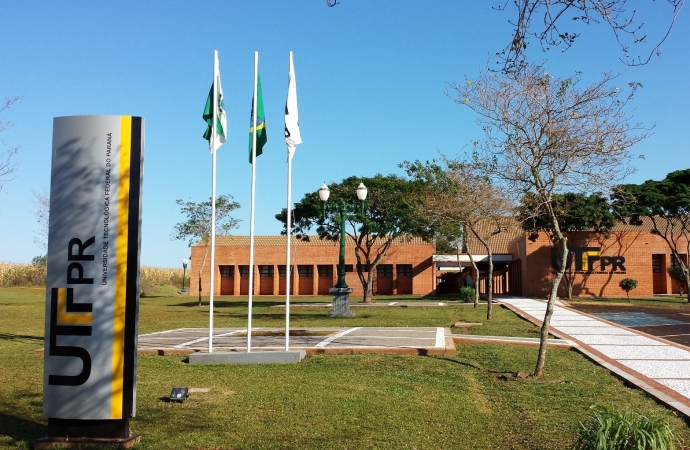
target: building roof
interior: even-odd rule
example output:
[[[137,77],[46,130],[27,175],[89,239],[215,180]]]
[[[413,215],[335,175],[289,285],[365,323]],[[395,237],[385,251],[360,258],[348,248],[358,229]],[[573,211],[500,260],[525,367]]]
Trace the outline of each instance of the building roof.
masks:
[[[308,235],[309,241],[300,240],[293,236],[291,238],[291,246],[331,246],[338,245],[338,241],[320,239],[318,235]],[[287,246],[287,237],[279,235],[270,235],[268,236],[254,236],[254,246]],[[250,243],[250,236],[216,236],[216,246],[244,246],[248,247]],[[419,237],[403,237],[393,239],[393,245],[433,245]],[[348,236],[346,238],[346,245],[355,245],[354,240]],[[198,245],[203,245],[205,241],[201,241]]]
[[[488,241],[493,253],[509,253],[508,248],[509,243],[515,239],[524,235],[524,231],[521,227],[519,222],[514,217],[506,217],[499,220],[499,225],[501,229],[500,233],[489,237]],[[468,234],[465,238],[465,244],[470,252],[474,255],[482,255],[486,254],[486,250],[483,244],[468,230]],[[495,224],[487,220],[479,223],[475,228],[482,237],[489,236]]]

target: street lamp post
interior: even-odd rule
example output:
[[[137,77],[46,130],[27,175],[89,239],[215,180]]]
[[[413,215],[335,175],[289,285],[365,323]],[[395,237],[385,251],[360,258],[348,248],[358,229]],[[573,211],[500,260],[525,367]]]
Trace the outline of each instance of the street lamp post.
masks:
[[[356,314],[349,308],[349,294],[353,292],[353,289],[349,288],[345,280],[345,248],[346,234],[345,229],[346,215],[355,210],[356,206],[341,200],[336,206],[340,219],[340,244],[338,270],[338,279],[336,285],[328,291],[333,295],[333,310],[328,313],[328,317],[352,317]],[[325,182],[318,192],[320,200],[323,202],[323,213],[325,216],[326,204],[331,192]],[[357,196],[360,202],[360,207],[363,215],[364,210],[364,201],[367,195],[367,188],[361,182],[357,189]]]
[[[182,288],[180,292],[182,294],[186,294],[187,290],[185,286],[186,276],[186,271],[188,263],[188,259],[183,257],[182,261],[183,271]]]

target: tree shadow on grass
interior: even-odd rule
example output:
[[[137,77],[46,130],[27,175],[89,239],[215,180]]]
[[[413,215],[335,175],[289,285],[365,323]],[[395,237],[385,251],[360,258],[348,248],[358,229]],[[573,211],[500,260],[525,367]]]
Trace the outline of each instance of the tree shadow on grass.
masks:
[[[33,448],[33,443],[36,439],[47,435],[48,428],[46,424],[36,422],[12,415],[0,412],[0,435],[5,436],[9,436],[12,440],[10,445],[23,448]]]
[[[0,340],[11,340],[43,342],[44,340],[43,336],[37,336],[23,335],[4,333],[0,333]]]

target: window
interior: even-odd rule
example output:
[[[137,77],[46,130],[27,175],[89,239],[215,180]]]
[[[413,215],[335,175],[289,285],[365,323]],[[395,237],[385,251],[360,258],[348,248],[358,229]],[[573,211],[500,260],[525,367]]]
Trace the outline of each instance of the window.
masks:
[[[652,254],[652,265],[653,273],[661,273],[661,255],[656,254]]]
[[[230,278],[234,277],[234,266],[220,266],[220,272],[221,278]]]
[[[333,266],[331,265],[318,265],[318,273],[319,277],[333,277]]]
[[[412,265],[410,264],[399,264],[396,266],[397,276],[400,277],[411,277],[413,276],[413,272]]]
[[[675,267],[679,267],[680,265],[678,260],[677,257],[672,254],[671,255],[671,266],[675,268]],[[687,259],[683,257],[686,255],[684,254],[678,254],[678,256],[682,262],[683,261]]]
[[[285,278],[286,276],[286,265],[280,265],[278,266],[279,276],[281,278]],[[291,278],[294,274],[294,269],[292,265],[291,267],[290,274]]]
[[[343,267],[345,267],[345,271],[346,273],[353,272],[353,265],[351,264],[347,264]]]
[[[393,277],[393,265],[391,264],[381,264],[377,266],[377,276],[382,277]]]
[[[368,265],[364,264],[361,264],[361,269],[363,273],[365,273],[369,271],[369,269]]]
[[[259,268],[260,273],[260,277],[273,277],[274,275],[274,267],[271,265],[260,265]]]
[[[250,271],[249,270],[249,266],[245,265],[240,265],[239,267],[240,277],[243,278],[249,278]]]
[[[314,273],[313,272],[313,266],[309,265],[298,265],[298,271],[299,277],[313,277]]]

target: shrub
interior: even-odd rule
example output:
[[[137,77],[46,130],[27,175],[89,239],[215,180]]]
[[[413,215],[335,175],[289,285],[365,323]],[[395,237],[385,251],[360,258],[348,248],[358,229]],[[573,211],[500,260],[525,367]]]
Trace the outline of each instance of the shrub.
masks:
[[[460,297],[463,302],[468,303],[474,302],[475,296],[475,289],[471,287],[467,286],[466,287],[462,287],[460,290]]]
[[[648,418],[642,414],[631,412],[622,413],[614,409],[601,406],[594,405],[589,407],[593,417],[584,423],[579,422],[578,439],[572,449],[577,450],[609,450],[646,449],[671,450],[675,449],[675,437],[669,425],[661,419],[655,418]]]
[[[619,285],[626,293],[629,302],[629,291],[630,291],[636,288],[638,284],[636,280],[629,278],[624,278],[626,279],[621,280],[619,284]]]
[[[666,269],[671,279],[675,281],[678,285],[678,289],[680,294],[682,295],[686,282],[685,276],[682,269],[679,264],[675,266],[671,266]]]

